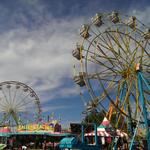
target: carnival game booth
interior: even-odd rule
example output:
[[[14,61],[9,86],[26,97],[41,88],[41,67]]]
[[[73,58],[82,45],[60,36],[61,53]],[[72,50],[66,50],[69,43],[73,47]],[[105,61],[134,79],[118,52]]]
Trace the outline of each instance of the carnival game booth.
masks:
[[[0,132],[0,136],[5,138],[6,139],[7,139],[5,143],[7,143],[7,146],[10,147],[10,146],[16,148],[23,146],[29,147],[30,149],[35,148],[43,148],[43,147],[51,149],[55,149],[59,143],[60,140],[65,137],[70,135],[70,133],[65,133],[61,131],[61,125],[57,122],[59,121],[52,121],[50,122],[40,123],[36,123],[24,125],[20,125],[16,128],[15,132],[14,130],[12,133],[10,129],[6,127],[1,129]]]
[[[37,124],[36,123],[32,124],[24,125],[19,125],[16,133],[13,133],[12,136],[14,136],[16,141],[16,145],[26,145],[27,147],[34,148],[43,148],[43,146],[47,148],[53,148],[57,146],[55,145],[58,145],[60,140],[64,137],[69,136],[70,133],[62,133],[61,130],[61,126],[56,120],[54,121]]]

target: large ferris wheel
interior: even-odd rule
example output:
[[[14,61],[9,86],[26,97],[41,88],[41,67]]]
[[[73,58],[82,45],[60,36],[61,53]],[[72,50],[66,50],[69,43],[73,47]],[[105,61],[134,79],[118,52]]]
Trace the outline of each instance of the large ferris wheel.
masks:
[[[24,124],[32,122],[36,122],[39,121],[41,114],[41,109],[40,102],[39,98],[32,88],[25,84],[17,81],[6,81],[0,83],[0,126],[15,126],[20,124]]]
[[[117,128],[120,121],[129,123],[130,129],[133,137],[133,130],[132,126],[133,122],[140,123],[144,123],[146,130],[146,135],[149,142],[150,140],[150,135],[149,131],[150,121],[150,55],[149,51],[150,47],[150,29],[148,28],[134,16],[129,17],[121,15],[115,11],[109,14],[105,14],[97,13],[91,20],[90,24],[85,24],[81,27],[80,34],[80,39],[77,44],[76,48],[73,52],[73,56],[80,62],[76,65],[79,70],[79,74],[74,77],[75,82],[81,87],[86,86],[88,90],[88,92],[92,100],[87,101],[87,106],[90,111],[99,107],[107,113],[109,120],[111,120],[112,114],[116,114],[116,126]]]

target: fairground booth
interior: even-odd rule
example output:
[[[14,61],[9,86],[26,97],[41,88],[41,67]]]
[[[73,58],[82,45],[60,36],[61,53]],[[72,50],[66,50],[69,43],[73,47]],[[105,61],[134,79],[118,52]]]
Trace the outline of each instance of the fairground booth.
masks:
[[[61,130],[61,126],[56,119],[53,121],[44,123],[36,124],[19,125],[18,127],[14,128],[5,127],[1,127],[0,132],[0,137],[1,141],[0,143],[4,143],[9,147],[20,148],[18,147],[25,146],[31,148],[43,148],[43,147],[47,148],[51,149],[50,148],[54,149],[54,148],[58,147],[59,141],[63,138],[69,136],[70,134],[69,132],[65,132]]]

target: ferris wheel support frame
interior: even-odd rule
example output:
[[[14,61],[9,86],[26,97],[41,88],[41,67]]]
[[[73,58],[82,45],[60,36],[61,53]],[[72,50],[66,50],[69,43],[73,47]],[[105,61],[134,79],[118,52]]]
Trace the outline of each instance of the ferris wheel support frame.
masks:
[[[138,77],[138,81],[139,93],[139,102],[141,102],[143,115],[144,117],[144,122],[146,129],[146,137],[147,141],[148,149],[150,149],[150,136],[149,125],[148,121],[149,122],[147,115],[147,108],[145,106],[144,96],[143,91],[143,87],[142,83],[144,82],[146,86],[148,89],[149,91],[150,89],[150,87],[149,87],[147,82],[143,76],[141,71],[138,71],[137,73]]]
[[[132,126],[133,121],[131,113],[131,108],[130,110],[129,103],[127,107],[128,113],[127,124],[127,128],[128,130],[131,134],[133,137],[134,131],[133,124]],[[127,84],[124,80],[123,85],[120,92],[119,97],[120,101],[122,101],[123,100],[125,95],[126,95],[127,89],[126,91],[127,87]],[[118,121],[116,119],[117,124],[116,125],[117,127],[120,120],[121,116],[119,116]]]
[[[138,79],[139,95],[139,102],[141,102],[142,108],[141,115],[143,111],[144,121],[145,119],[144,124],[146,128],[146,136],[148,149],[150,149],[150,136],[149,125],[147,115],[147,108],[145,106],[144,96],[143,91],[143,87],[142,82],[143,84],[143,81],[149,91],[150,89],[150,88],[147,82],[143,76],[141,71],[138,71],[137,74]],[[132,150],[132,146],[134,145],[134,141],[135,135],[137,131],[137,130],[138,126],[134,132],[134,135],[131,141],[130,148],[129,150]],[[140,117],[139,118],[140,120]]]

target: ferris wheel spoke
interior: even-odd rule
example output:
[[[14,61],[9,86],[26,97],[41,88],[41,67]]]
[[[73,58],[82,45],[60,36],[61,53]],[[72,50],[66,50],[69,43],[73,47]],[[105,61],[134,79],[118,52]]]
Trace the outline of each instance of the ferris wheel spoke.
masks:
[[[10,105],[12,105],[12,100],[11,95],[10,88],[8,88],[9,90],[9,97]]]
[[[2,90],[1,90],[4,96],[4,98],[5,102],[8,104],[9,107],[10,104],[4,91],[3,92],[3,87]]]
[[[7,111],[6,107],[2,107],[0,108],[1,112],[6,112]]]
[[[113,31],[106,31],[106,33],[115,43],[116,44],[117,44],[119,48],[121,48],[124,53],[125,55],[126,53],[126,52],[124,48],[123,48],[115,34],[117,32]],[[111,34],[112,34],[112,35],[111,36]],[[121,53],[120,52],[120,54],[121,54]]]
[[[113,77],[115,76],[116,78],[118,76],[119,78],[119,75],[115,73],[114,75],[114,72],[113,72],[108,69],[104,69],[106,70],[101,70],[95,73],[91,73],[87,75],[87,78],[90,78],[88,79],[93,78],[97,79],[96,75],[97,77],[97,75],[101,75],[101,77],[107,77],[105,76],[110,77],[108,76]]]
[[[145,58],[144,57],[147,57],[145,56],[144,55],[145,50],[146,52],[146,46],[148,45],[148,41],[146,41],[143,45],[142,49],[142,53],[141,58],[139,63],[142,63],[143,62],[143,58],[145,61]],[[142,39],[140,42],[142,43]],[[149,58],[147,58],[147,59],[148,59]]]
[[[104,63],[94,58],[93,61],[93,62],[97,62],[96,63],[105,67],[108,69],[109,69],[116,74],[117,74],[118,70],[117,70],[113,68],[113,69],[105,64],[107,62],[104,62]]]
[[[18,89],[17,91],[17,87],[15,90],[14,96],[12,100],[12,104],[15,105],[15,100],[17,93]]]
[[[107,82],[110,84],[106,85],[108,86],[104,88],[108,91],[111,91],[113,87],[114,89],[116,86],[114,85],[117,85],[116,82],[114,82],[117,76],[112,77],[112,80],[109,81],[111,82]],[[100,79],[101,78],[100,74],[97,74],[97,78]],[[105,95],[106,95],[106,93],[102,93]],[[99,80],[98,79],[98,81],[99,81]]]
[[[88,50],[84,49],[86,51],[90,54],[91,54],[93,55],[89,56],[88,60],[89,59],[92,57],[95,58],[93,57],[98,58],[102,58],[107,60],[111,62],[111,63],[114,61],[116,61],[116,59],[112,57],[109,57],[109,59],[105,53],[105,56],[100,55],[100,53],[92,52]],[[112,64],[112,65],[113,65],[114,64]]]
[[[28,101],[24,102],[23,100],[23,103],[21,103],[17,106],[22,107],[26,106],[31,103],[32,103],[32,101]]]
[[[112,47],[108,47],[108,48],[112,53],[115,57],[122,69],[124,69],[124,67],[120,61],[117,59],[120,58],[126,62],[127,64],[127,60],[119,53],[121,53],[118,48],[118,52],[117,53],[113,46],[112,42],[108,34],[106,34],[106,36],[111,46]]]
[[[96,79],[97,79],[97,75],[100,75],[102,79],[102,80],[111,81],[112,81],[112,79],[110,79],[115,77],[115,78],[119,79],[114,81],[114,82],[118,82],[119,81],[120,75],[118,74],[114,74],[113,72],[109,72],[103,73],[100,71],[99,72],[91,74],[88,75],[90,76],[86,76],[91,79],[91,78]],[[119,78],[117,78],[117,77],[118,77]]]
[[[125,36],[125,41],[127,41],[123,44],[126,44],[126,49],[127,47],[128,52],[130,52],[130,48],[128,47],[130,47],[130,43],[131,39],[130,36]],[[124,32],[126,34],[124,35],[129,35],[128,28],[126,28]]]
[[[0,100],[1,105],[3,105],[8,106],[8,105],[7,101],[3,100],[6,98],[1,97]]]
[[[6,111],[8,108],[8,106],[4,104],[0,103],[0,108],[4,108]]]
[[[96,75],[96,76],[99,75],[101,79],[102,80],[106,81],[110,81],[118,83],[119,81],[120,80],[116,78],[119,77],[117,74],[111,74],[113,73],[107,74],[103,73],[103,75],[101,72],[97,72]],[[118,80],[114,80],[114,78],[116,79]]]
[[[127,39],[124,39],[124,37],[127,37],[127,36],[125,36],[125,34],[123,34],[121,32],[117,31],[117,35],[118,35],[118,43],[119,43],[119,48],[121,46],[121,49],[123,49],[126,55],[126,53],[130,53],[130,48],[129,47],[131,47],[129,45],[130,44],[130,38],[128,37],[129,38],[128,40]],[[121,40],[123,44],[125,47],[123,48],[123,46],[121,46]],[[112,32],[114,36],[116,32]],[[114,38],[117,41],[117,37],[116,36]],[[123,36],[124,36],[124,37]],[[120,37],[120,38],[119,38]]]
[[[132,57],[132,55],[135,56],[136,53],[137,55],[137,51],[140,46],[138,43],[137,45],[133,50],[131,54]],[[134,57],[132,58],[135,59]],[[135,42],[135,44],[136,44],[136,43]]]
[[[22,108],[24,107],[20,108],[22,107],[16,109],[18,113],[26,113],[26,111],[27,113],[26,108]]]
[[[148,41],[146,41],[144,48],[143,48],[145,53],[146,53],[148,57],[150,57],[150,53],[147,52],[146,47],[148,43]]]
[[[115,104],[114,101],[109,96],[107,92],[108,92],[107,88],[105,88],[101,82],[99,77],[100,85],[103,86],[103,89],[106,96],[106,97],[108,97],[109,100],[110,100],[111,103],[113,104],[114,107],[116,108],[117,110],[119,110],[123,115],[127,116],[123,111],[122,108],[119,108]],[[111,85],[111,83],[109,85]],[[112,87],[113,87],[113,86]],[[107,92],[106,92],[107,91]]]
[[[92,32],[90,33],[93,33],[97,38],[97,34],[93,29],[92,31],[92,27],[90,31]],[[101,34],[99,30],[96,31],[98,31],[98,35],[100,35]]]
[[[109,77],[116,76],[118,75],[114,75],[112,72],[108,72],[107,74],[107,72],[102,74],[102,72],[101,71],[94,73],[89,73],[87,76],[86,74],[86,78],[93,79],[91,78],[96,79],[98,78],[95,76],[100,75],[102,76],[100,77]],[[108,75],[108,73],[109,73],[109,74]]]
[[[101,78],[102,81],[111,81],[113,80],[109,79]],[[112,82],[118,83],[120,81],[116,80],[118,81],[114,81]],[[93,78],[89,78],[92,79],[98,79],[95,77]]]
[[[146,90],[144,90],[145,93],[149,95],[150,95],[150,91]],[[150,100],[149,99],[149,101],[150,101]]]
[[[118,32],[118,34],[123,43],[126,48],[126,52],[130,53],[130,40],[127,40],[126,37],[128,36],[123,36],[126,38],[124,39],[120,32]],[[130,39],[129,36],[128,38]]]
[[[15,107],[19,102],[19,98],[22,97],[23,93],[23,89],[18,96],[17,95],[16,96],[15,96],[13,105],[14,103]],[[19,92],[15,93],[17,94],[17,93]],[[16,97],[17,96],[17,99]]]
[[[115,67],[114,60],[114,58],[112,57],[108,57],[108,55],[103,51],[99,45],[97,45],[97,47],[101,52],[104,56],[105,59],[109,61],[107,62],[111,62],[109,63],[114,67]],[[118,65],[117,67],[121,69],[123,69]]]
[[[21,105],[23,101],[24,103],[25,99],[27,99],[30,94],[31,93],[28,94],[24,97],[21,99],[20,100],[17,104],[16,102],[16,107],[19,106],[20,106],[20,103]]]
[[[93,62],[91,63],[95,63],[94,59],[95,60],[98,61],[103,62],[103,63],[104,65],[105,63],[109,65],[110,63],[110,59],[113,63],[113,64],[111,68],[115,69],[113,70],[119,70],[117,69],[122,70],[122,68],[118,65],[119,66],[114,66],[114,65],[119,63],[115,62],[117,61],[112,58],[108,58],[105,60],[105,59],[105,57],[101,57],[101,59],[100,58],[95,56],[96,57],[91,56],[92,60],[90,58],[89,61]],[[103,58],[105,61],[104,62],[102,61]],[[109,61],[107,60],[109,59]],[[111,64],[112,64],[112,63],[111,62]]]

